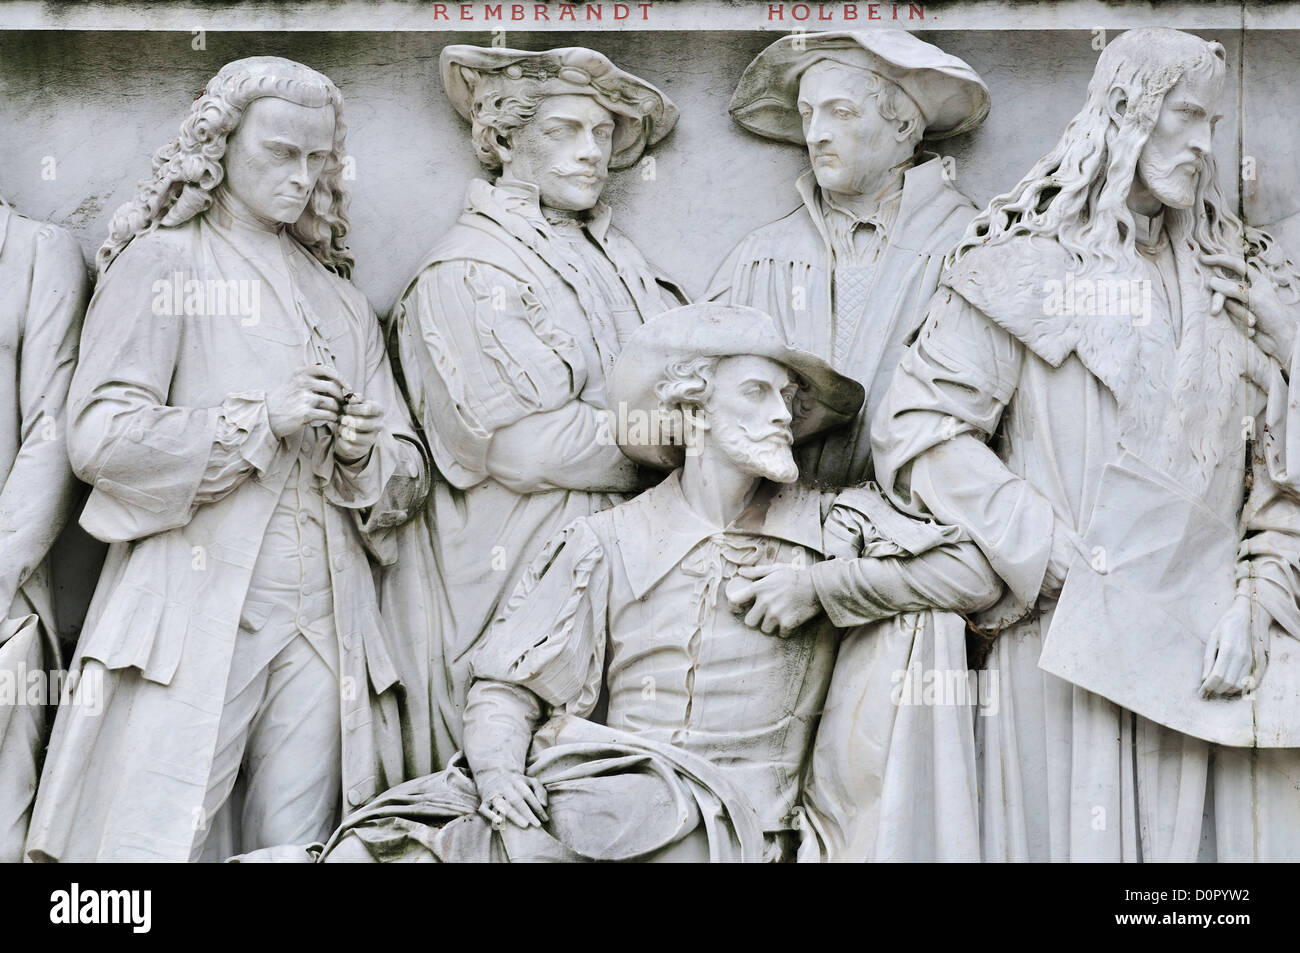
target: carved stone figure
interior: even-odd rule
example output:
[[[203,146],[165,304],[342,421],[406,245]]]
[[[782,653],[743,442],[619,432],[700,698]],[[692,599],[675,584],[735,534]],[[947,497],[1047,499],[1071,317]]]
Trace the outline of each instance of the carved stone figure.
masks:
[[[1300,515],[1261,425],[1286,392],[1279,368],[1263,354],[1233,284],[1252,270],[1251,302],[1285,280],[1223,199],[1211,148],[1226,69],[1224,47],[1175,30],[1140,28],[1114,39],[1101,54],[1083,106],[1052,151],[974,221],[957,249],[914,348],[903,358],[872,435],[881,486],[906,510],[965,526],[1007,585],[1007,597],[977,619],[998,637],[987,665],[1002,689],[998,711],[977,721],[981,741],[984,860],[1231,860],[1300,859],[1300,799],[1295,798],[1296,746],[1296,677],[1288,641],[1300,636],[1295,569],[1300,553]]]
[[[439,472],[424,514],[400,534],[402,557],[384,583],[384,612],[405,631],[427,635],[433,749],[423,755],[427,772],[443,766],[460,745],[470,654],[536,550],[571,520],[606,508],[645,484],[635,465],[621,454],[605,428],[606,377],[627,338],[646,318],[686,301],[680,289],[649,264],[631,241],[611,225],[611,209],[599,201],[610,171],[627,168],[674,127],[678,111],[663,93],[593,51],[575,48],[536,52],[449,45],[441,55],[443,85],[455,109],[472,124],[472,143],[489,176],[471,181],[460,218],[424,259],[393,313],[393,347],[414,415],[424,431]]]
[[[325,847],[325,861],[613,860],[742,861],[794,859],[798,840],[815,840],[818,832],[801,822],[801,781],[817,716],[830,678],[837,636],[824,617],[802,624],[751,603],[755,569],[764,564],[817,564],[832,580],[861,563],[864,551],[893,572],[888,598],[860,599],[852,587],[837,587],[837,611],[873,619],[929,603],[934,589],[956,583],[973,592],[982,585],[966,567],[979,558],[954,529],[907,518],[891,508],[872,487],[825,493],[798,482],[791,446],[857,414],[863,389],[814,355],[789,346],[769,317],[753,309],[702,303],[664,313],[631,336],[609,380],[610,399],[634,421],[674,421],[670,426],[638,425],[618,434],[628,458],[652,467],[677,466],[663,482],[627,503],[571,523],[539,552],[473,657],[463,752],[447,770],[399,786],[348,819]],[[992,572],[985,566],[979,605],[997,596]],[[248,859],[285,859],[302,849]]]
[[[387,529],[423,498],[426,464],[385,357],[380,328],[364,297],[349,281],[341,94],[325,75],[279,57],[253,57],[228,64],[210,81],[174,140],[154,156],[154,173],[116,214],[98,258],[102,279],[86,318],[79,365],[69,394],[69,449],[74,471],[94,488],[80,521],[92,535],[112,545],[72,666],[81,680],[72,701],[60,708],[33,815],[27,851],[32,859],[71,861],[179,861],[223,858],[239,850],[323,837],[336,826],[341,801],[352,809],[404,775],[399,704],[402,655],[380,618],[367,552],[392,559]]]
[[[901,30],[881,30],[784,36],[749,65],[733,96],[730,113],[740,125],[760,135],[805,146],[812,166],[795,184],[802,202],[793,212],[745,237],[715,275],[709,297],[762,308],[777,317],[787,336],[867,387],[867,406],[854,422],[806,445],[800,460],[803,477],[828,486],[854,485],[872,478],[869,422],[907,345],[916,337],[944,261],[977,209],[951,185],[939,157],[918,152],[922,141],[952,137],[978,126],[989,110],[988,90],[970,65]],[[807,796],[808,821],[820,830],[829,860],[979,860],[973,709],[964,690],[938,704],[910,704],[910,685],[937,678],[951,684],[966,672],[966,622],[955,614],[925,611],[897,616],[845,635],[823,718]],[[768,575],[757,597],[795,601],[808,613],[821,609],[810,574],[787,571]],[[871,566],[856,582],[872,586]]]
[[[47,555],[71,513],[77,485],[66,454],[67,392],[76,363],[78,340],[88,292],[86,269],[78,243],[63,229],[24,218],[0,201],[0,376],[9,402],[0,421],[0,605],[6,612],[0,623],[0,699],[0,862],[20,861],[47,727],[43,703],[57,704],[59,683],[48,679],[43,694],[29,695],[30,677],[63,669]]]

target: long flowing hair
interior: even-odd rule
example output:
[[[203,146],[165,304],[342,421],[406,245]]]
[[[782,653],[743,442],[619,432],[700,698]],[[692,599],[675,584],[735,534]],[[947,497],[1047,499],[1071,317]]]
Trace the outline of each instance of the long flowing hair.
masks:
[[[1055,241],[1068,255],[1067,267],[1083,275],[1132,275],[1138,268],[1135,220],[1127,204],[1141,156],[1170,90],[1186,75],[1206,76],[1221,87],[1226,73],[1226,54],[1221,44],[1168,28],[1130,30],[1108,45],[1099,58],[1082,110],[1072,119],[1058,142],[1011,191],[997,197],[973,220],[945,263],[951,269],[971,250],[1038,235]],[[1215,320],[1196,320],[1186,324],[1173,395],[1190,454],[1203,482],[1226,454],[1223,433],[1237,424],[1231,419],[1234,404],[1222,396],[1239,384],[1240,366],[1250,345],[1226,314]],[[1200,279],[1195,300],[1182,300],[1183,311],[1210,308],[1209,276],[1216,272],[1237,281],[1232,270],[1198,263],[1205,255],[1227,255],[1244,265],[1248,258],[1276,285],[1300,287],[1294,267],[1264,232],[1246,226],[1228,204],[1220,188],[1214,156],[1203,154],[1190,208],[1165,208],[1165,225],[1169,234],[1190,243],[1192,265]],[[1144,417],[1159,406],[1159,383],[1149,374],[1134,369],[1132,398],[1120,413]],[[1159,419],[1147,420],[1148,454],[1173,467],[1179,453],[1160,437],[1169,430]],[[1099,322],[1090,330],[1101,341],[1131,333],[1134,329],[1115,322]],[[1124,107],[1117,119],[1111,115],[1112,91],[1121,90]]]
[[[108,237],[95,256],[101,276],[133,238],[158,226],[178,226],[207,211],[214,201],[214,192],[224,178],[223,160],[229,135],[237,128],[250,102],[270,96],[308,107],[333,106],[335,117],[334,145],[300,219],[288,226],[289,233],[326,267],[346,278],[351,274],[353,260],[343,243],[350,226],[347,212],[348,196],[342,183],[346,153],[341,91],[326,76],[301,64],[280,57],[260,56],[235,61],[224,66],[205,88],[182,123],[178,137],[158,150],[152,158],[152,174],[138,183],[133,198],[119,207],[111,219]]]
[[[949,257],[950,265],[976,246],[995,245],[1020,236],[1046,236],[1057,240],[1081,271],[1124,269],[1136,260],[1134,217],[1126,204],[1137,170],[1138,160],[1158,118],[1167,92],[1186,74],[1208,71],[1220,85],[1227,70],[1223,45],[1167,28],[1131,30],[1112,41],[1101,53],[1082,109],[1070,122],[1058,142],[1011,191],[997,197],[972,222]],[[1207,253],[1243,256],[1244,228],[1221,193],[1215,159],[1207,152],[1199,171],[1194,204],[1189,210],[1169,209],[1177,223]],[[1110,96],[1115,88],[1123,89],[1126,106],[1117,123],[1110,115]]]

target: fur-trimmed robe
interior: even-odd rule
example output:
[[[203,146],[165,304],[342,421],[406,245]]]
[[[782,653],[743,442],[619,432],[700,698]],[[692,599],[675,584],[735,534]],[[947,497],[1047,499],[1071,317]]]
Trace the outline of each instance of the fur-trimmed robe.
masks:
[[[916,344],[901,364],[873,436],[879,482],[901,507],[965,526],[1009,588],[1008,597],[983,617],[990,630],[1001,630],[988,664],[1001,686],[999,711],[978,721],[982,779],[982,847],[984,860],[1176,860],[1300,858],[1300,803],[1283,772],[1300,773],[1294,751],[1219,748],[1164,727],[1039,669],[1039,656],[1057,604],[1040,595],[1054,534],[1081,535],[1089,528],[1108,465],[1131,471],[1149,467],[1250,539],[1235,571],[1257,577],[1260,604],[1272,616],[1275,647],[1299,636],[1295,572],[1300,524],[1295,502],[1277,488],[1261,450],[1247,456],[1248,421],[1264,412],[1265,396],[1248,378],[1250,362],[1262,359],[1227,315],[1211,315],[1207,279],[1180,217],[1166,221],[1167,249],[1151,258],[1100,271],[1083,268],[1054,240],[1022,237],[970,250],[946,277]],[[1063,313],[1048,300],[1068,275],[1073,281],[1151,282],[1150,307],[1143,313]],[[1202,833],[1207,782],[1214,784],[1213,837]],[[1128,632],[1128,619],[1109,617],[1099,603],[1095,623]],[[1134,523],[1159,516],[1155,497],[1132,511]],[[1195,588],[1199,580],[1173,576],[1165,584]],[[1267,804],[1273,815],[1255,814],[1256,804]]]

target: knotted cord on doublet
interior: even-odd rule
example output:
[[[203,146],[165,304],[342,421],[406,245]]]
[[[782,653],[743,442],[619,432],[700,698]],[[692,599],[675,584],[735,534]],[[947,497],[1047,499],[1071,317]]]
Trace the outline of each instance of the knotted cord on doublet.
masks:
[[[681,569],[685,574],[695,577],[692,630],[687,640],[686,649],[689,661],[685,689],[687,698],[682,727],[674,731],[671,739],[674,744],[681,743],[689,729],[694,697],[695,680],[700,662],[703,634],[707,621],[716,611],[719,589],[736,575],[740,568],[778,561],[780,543],[773,539],[723,532],[712,535],[682,560]]]

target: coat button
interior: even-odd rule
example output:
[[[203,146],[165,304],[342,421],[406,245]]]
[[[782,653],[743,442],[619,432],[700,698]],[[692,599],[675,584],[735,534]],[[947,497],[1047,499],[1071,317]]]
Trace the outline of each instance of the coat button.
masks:
[[[350,805],[355,808],[360,806],[364,803],[365,799],[359,790],[354,788],[348,792],[348,801]]]

